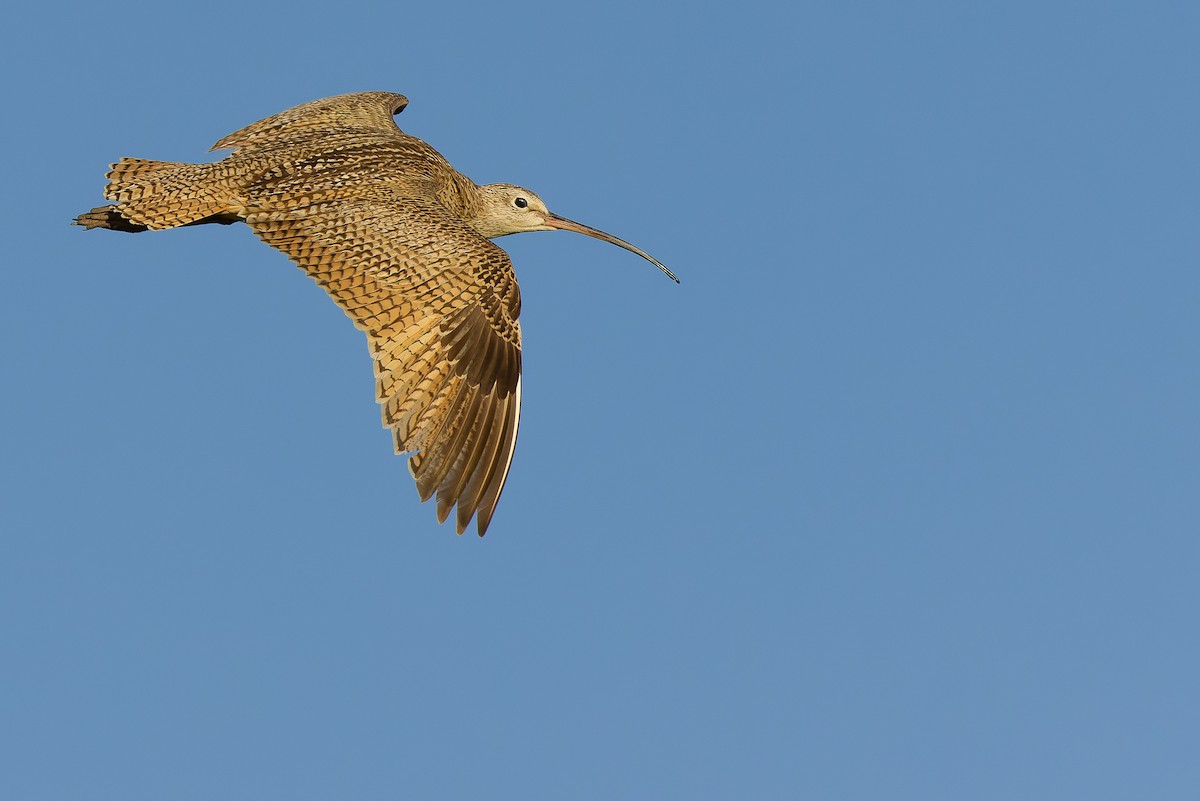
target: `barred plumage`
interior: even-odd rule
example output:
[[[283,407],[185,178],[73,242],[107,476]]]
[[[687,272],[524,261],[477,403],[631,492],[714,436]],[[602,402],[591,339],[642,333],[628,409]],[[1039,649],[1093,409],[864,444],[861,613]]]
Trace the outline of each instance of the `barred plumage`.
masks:
[[[328,293],[367,337],[373,359],[384,426],[391,428],[397,453],[413,453],[408,462],[422,500],[436,496],[439,523],[457,506],[456,527],[461,535],[474,515],[479,535],[485,534],[508,475],[519,424],[521,355],[520,296],[509,256],[489,239],[520,231],[572,230],[609,241],[636,252],[675,277],[649,255],[616,238],[550,213],[535,193],[509,184],[478,186],[456,171],[434,148],[396,128],[393,117],[408,104],[403,95],[371,91],[312,101],[262,120],[220,139],[214,147],[234,150],[218,163],[192,164],[124,158],[112,167],[104,196],[113,203],[78,216],[75,224],[133,232],[199,224],[245,222],[265,243],[285,253]]]

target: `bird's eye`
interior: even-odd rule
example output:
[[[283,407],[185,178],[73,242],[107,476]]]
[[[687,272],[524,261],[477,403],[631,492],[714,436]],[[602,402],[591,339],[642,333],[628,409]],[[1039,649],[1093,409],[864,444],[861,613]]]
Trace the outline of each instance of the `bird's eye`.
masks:
[[[517,197],[514,201],[514,205],[518,208],[525,208],[528,206],[528,202],[525,198],[521,197]]]

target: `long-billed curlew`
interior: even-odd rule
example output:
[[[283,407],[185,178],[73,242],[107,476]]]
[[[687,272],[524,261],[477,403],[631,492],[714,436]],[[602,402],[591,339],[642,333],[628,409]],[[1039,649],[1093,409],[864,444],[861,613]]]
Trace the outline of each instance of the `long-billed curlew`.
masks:
[[[521,397],[520,295],[509,256],[489,239],[520,232],[567,230],[601,239],[641,255],[678,282],[667,268],[637,247],[603,232],[553,214],[536,194],[512,184],[475,185],[426,143],[399,130],[393,119],[408,103],[400,94],[367,91],[308,102],[255,123],[219,140],[213,148],[234,150],[220,162],[196,164],[123,158],[110,170],[104,198],[114,202],[78,216],[78,226],[136,232],[199,224],[245,222],[261,240],[285,253],[314,279],[368,337],[384,425],[392,430],[396,453],[412,453],[408,463],[423,502],[436,494],[439,523],[457,506],[457,530],[460,535],[474,515],[480,537],[487,531],[511,464],[517,434]]]

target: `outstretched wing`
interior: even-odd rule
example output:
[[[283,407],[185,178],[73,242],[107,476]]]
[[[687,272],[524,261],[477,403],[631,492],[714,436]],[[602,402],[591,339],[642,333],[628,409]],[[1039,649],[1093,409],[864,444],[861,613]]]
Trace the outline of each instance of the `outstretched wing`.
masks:
[[[325,136],[332,130],[346,129],[370,132],[394,134],[397,130],[393,117],[406,107],[408,100],[404,95],[385,92],[359,92],[307,102],[256,122],[224,137],[215,144],[212,149],[236,148],[245,150],[264,145],[273,146],[284,140],[298,138],[310,133]]]
[[[415,452],[408,462],[423,502],[436,494],[439,523],[457,506],[457,530],[461,534],[474,514],[480,536],[485,533],[508,475],[516,440],[520,407],[520,366],[519,291],[508,255],[432,200],[379,196],[363,200],[338,200],[286,211],[249,211],[245,220],[264,242],[284,252],[319,284],[369,337],[384,425],[392,430],[397,453]]]

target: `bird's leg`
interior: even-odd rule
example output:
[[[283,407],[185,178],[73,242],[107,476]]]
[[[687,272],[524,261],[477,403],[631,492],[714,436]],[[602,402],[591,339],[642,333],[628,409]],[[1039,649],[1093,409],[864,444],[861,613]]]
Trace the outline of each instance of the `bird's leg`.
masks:
[[[86,229],[101,228],[127,232],[142,232],[148,230],[147,226],[134,223],[120,215],[115,206],[108,205],[95,208],[76,217],[73,224],[82,226]]]
[[[109,205],[98,207],[75,218],[74,223],[87,229],[100,228],[134,233],[149,230],[147,226],[135,223],[127,219],[120,214],[116,206]],[[227,225],[239,222],[242,218],[232,214],[217,214],[185,224],[187,226],[210,224],[218,224]]]

